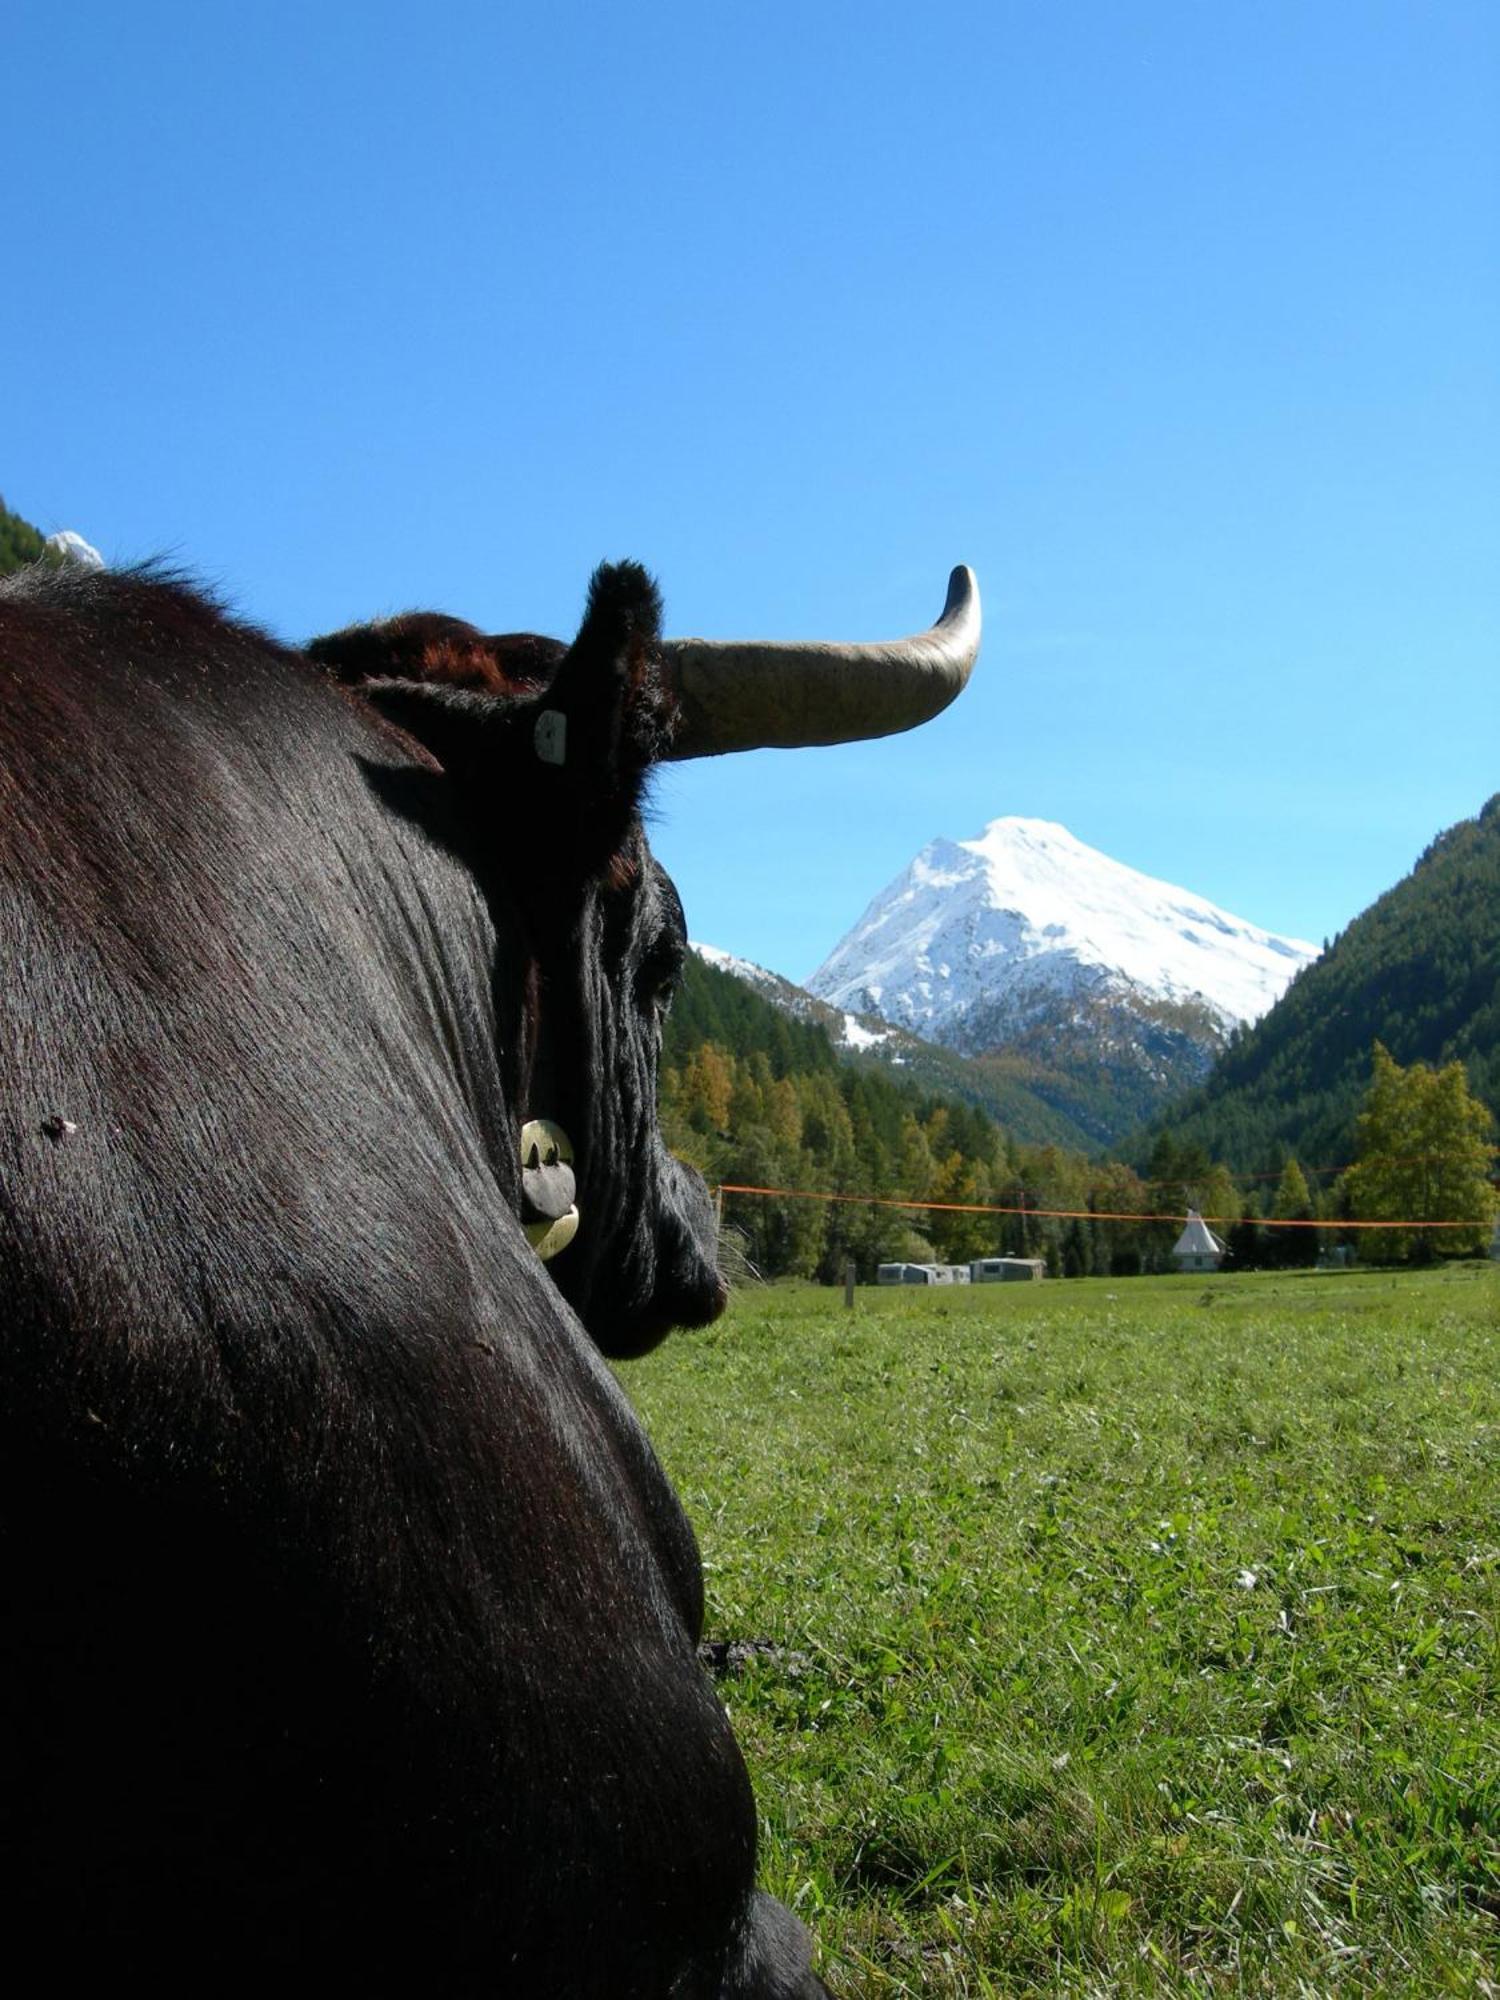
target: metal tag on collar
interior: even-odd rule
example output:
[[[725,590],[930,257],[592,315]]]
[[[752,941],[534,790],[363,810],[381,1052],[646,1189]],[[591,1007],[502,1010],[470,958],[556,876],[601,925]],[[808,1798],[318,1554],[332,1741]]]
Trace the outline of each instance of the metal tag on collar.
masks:
[[[566,761],[567,716],[563,711],[545,710],[538,715],[534,728],[534,746],[539,760],[546,764],[562,767]]]
[[[529,1244],[542,1261],[548,1261],[571,1243],[579,1228],[579,1214],[576,1204],[568,1213],[554,1222],[539,1221],[525,1224],[524,1228]]]
[[[579,1227],[579,1211],[574,1197],[573,1148],[566,1132],[552,1120],[535,1119],[526,1121],[521,1132],[522,1222],[528,1242],[544,1262],[557,1254],[572,1241]]]

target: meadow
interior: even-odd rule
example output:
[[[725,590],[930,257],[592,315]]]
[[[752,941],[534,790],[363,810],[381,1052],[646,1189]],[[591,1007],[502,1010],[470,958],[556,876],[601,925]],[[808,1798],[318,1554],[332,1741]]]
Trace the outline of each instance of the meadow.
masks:
[[[813,1927],[836,1996],[1500,1993],[1500,1267],[1467,1263],[1430,1272],[1215,1276],[857,1293],[775,1287],[741,1291],[723,1322],[620,1371],[699,1531],[725,1698],[758,1789],[765,1882]]]

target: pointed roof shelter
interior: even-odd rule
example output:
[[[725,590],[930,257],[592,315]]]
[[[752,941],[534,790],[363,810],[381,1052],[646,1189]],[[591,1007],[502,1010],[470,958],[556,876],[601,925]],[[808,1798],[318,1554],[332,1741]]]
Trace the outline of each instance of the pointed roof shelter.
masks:
[[[1200,1272],[1217,1270],[1226,1252],[1227,1245],[1210,1229],[1196,1210],[1189,1209],[1185,1226],[1171,1253],[1181,1271]]]

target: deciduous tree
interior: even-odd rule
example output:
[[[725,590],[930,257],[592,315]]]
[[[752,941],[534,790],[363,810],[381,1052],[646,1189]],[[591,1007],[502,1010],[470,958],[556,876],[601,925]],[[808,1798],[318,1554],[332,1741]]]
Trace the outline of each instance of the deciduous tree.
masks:
[[[1489,1178],[1496,1149],[1488,1140],[1493,1121],[1487,1108],[1471,1095],[1462,1063],[1454,1062],[1438,1071],[1418,1062],[1403,1069],[1378,1040],[1374,1045],[1372,1075],[1357,1128],[1357,1159],[1344,1181],[1353,1217],[1399,1225],[1370,1233],[1366,1254],[1385,1260],[1427,1259],[1442,1253],[1474,1253],[1484,1248],[1496,1214],[1496,1195]],[[1462,1229],[1427,1230],[1400,1224],[1463,1223]]]

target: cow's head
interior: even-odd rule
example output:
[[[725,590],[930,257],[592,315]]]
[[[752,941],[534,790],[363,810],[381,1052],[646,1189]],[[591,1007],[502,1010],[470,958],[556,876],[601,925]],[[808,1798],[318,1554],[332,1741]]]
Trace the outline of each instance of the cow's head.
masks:
[[[941,621],[923,636],[877,647],[662,640],[656,586],[637,564],[597,570],[581,628],[571,647],[530,635],[488,636],[457,620],[422,613],[333,635],[308,649],[429,749],[462,800],[491,899],[519,925],[529,988],[515,1122],[533,1223],[558,1285],[606,1354],[642,1353],[674,1325],[704,1324],[723,1308],[712,1204],[701,1177],[668,1155],[657,1126],[656,1093],[662,1026],[687,953],[684,917],[672,884],[651,856],[640,823],[643,791],[656,761],[755,747],[828,743],[886,734],[928,718],[960,690],[978,651],[979,607],[971,572],[955,570]],[[547,1230],[574,1176],[579,1226]]]

